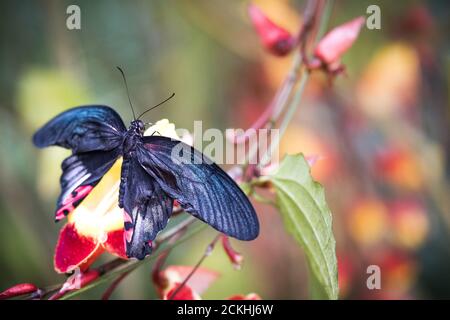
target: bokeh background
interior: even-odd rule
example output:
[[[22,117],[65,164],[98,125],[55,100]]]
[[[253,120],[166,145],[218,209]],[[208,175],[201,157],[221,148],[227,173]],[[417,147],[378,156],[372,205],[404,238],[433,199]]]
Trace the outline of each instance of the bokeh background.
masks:
[[[148,115],[149,122],[167,117],[179,127],[192,129],[194,120],[202,120],[204,128],[246,128],[262,113],[288,70],[291,57],[279,58],[264,52],[246,14],[247,1],[198,0],[194,1],[13,1],[0,1],[0,289],[21,282],[32,282],[42,286],[61,282],[65,277],[54,272],[52,262],[54,248],[61,224],[53,223],[54,204],[59,190],[60,162],[68,153],[57,148],[38,150],[31,145],[31,134],[52,116],[72,106],[98,103],[113,106],[127,123],[132,119],[121,78],[114,66],[119,65],[125,68],[134,105],[140,112],[176,91],[176,98]],[[448,78],[450,74],[448,1],[358,1],[336,1],[329,26],[334,26],[365,13],[370,3],[381,6],[382,30],[363,29],[356,43],[344,57],[348,75],[338,77],[331,88],[324,74],[315,73],[309,83],[299,111],[282,141],[281,152],[320,155],[321,159],[313,168],[313,176],[324,185],[333,216],[339,263],[339,281],[342,299],[450,298],[450,260],[449,157],[450,153]],[[255,292],[268,299],[296,299],[308,297],[307,273],[303,253],[285,231],[278,213],[265,206],[256,204],[262,227],[261,236],[252,243],[232,242],[247,257],[242,271],[234,270],[219,246],[204,265],[220,272],[222,276],[202,297],[222,299],[233,294]],[[255,1],[269,17],[294,33],[300,26],[303,1],[263,0]],[[150,278],[150,265],[146,264],[127,278],[114,293],[114,298],[152,299],[156,297]],[[207,231],[174,250],[170,264],[195,264],[214,233]],[[382,271],[382,290],[369,291],[366,287],[367,265],[378,264]],[[81,31],[66,29],[66,7],[75,3],[81,7]],[[101,286],[82,294],[79,298],[98,298],[106,288]]]

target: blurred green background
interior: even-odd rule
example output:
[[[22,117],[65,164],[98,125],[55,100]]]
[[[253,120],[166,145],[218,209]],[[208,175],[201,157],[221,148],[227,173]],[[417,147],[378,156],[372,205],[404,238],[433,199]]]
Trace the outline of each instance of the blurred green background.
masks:
[[[31,136],[36,129],[57,113],[74,106],[86,104],[105,104],[114,107],[127,124],[132,118],[123,84],[115,65],[125,69],[135,109],[142,111],[174,92],[175,98],[146,116],[148,122],[167,118],[177,126],[192,130],[194,120],[202,120],[204,128],[247,128],[265,108],[288,70],[291,57],[277,58],[263,51],[246,13],[247,1],[198,0],[194,1],[16,1],[8,0],[0,3],[0,270],[0,289],[24,281],[42,286],[60,282],[65,278],[53,271],[52,259],[58,233],[64,222],[53,223],[54,204],[59,190],[60,161],[69,153],[60,149],[36,150],[31,143]],[[348,75],[339,77],[331,88],[322,74],[313,75],[300,109],[281,146],[281,152],[302,152],[324,156],[312,173],[324,185],[333,215],[338,248],[341,298],[450,298],[450,266],[448,186],[449,125],[448,81],[449,71],[449,6],[447,1],[336,1],[330,23],[330,28],[365,13],[369,4],[379,4],[382,15],[382,30],[364,30],[344,59]],[[202,297],[222,299],[234,294],[256,292],[264,298],[294,299],[307,297],[306,267],[301,250],[285,232],[278,214],[266,206],[256,205],[262,225],[260,238],[252,243],[232,242],[247,257],[243,269],[235,272],[220,247],[204,262],[206,266],[223,274]],[[255,1],[276,22],[294,33],[300,25],[303,1],[267,1]],[[127,278],[116,291],[112,298],[141,299],[156,298],[150,276],[150,265],[146,264]],[[176,249],[169,260],[171,264],[195,264],[213,235],[208,231]],[[365,288],[366,266],[373,263],[382,265],[383,289],[372,293]],[[81,7],[81,30],[67,30],[66,9],[72,3]],[[104,285],[82,294],[80,298],[98,298],[105,289]]]

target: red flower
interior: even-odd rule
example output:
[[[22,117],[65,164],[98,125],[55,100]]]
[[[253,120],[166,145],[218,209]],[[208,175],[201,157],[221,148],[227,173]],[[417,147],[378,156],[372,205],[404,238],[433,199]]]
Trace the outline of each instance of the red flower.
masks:
[[[271,53],[279,56],[283,56],[287,54],[292,50],[295,45],[295,40],[290,33],[286,30],[277,25],[265,16],[263,12],[255,5],[250,5],[248,8],[248,12],[251,20],[257,32],[264,47]]]
[[[56,247],[54,259],[54,266],[56,271],[60,273],[65,273],[70,272],[78,267],[82,271],[86,270],[95,260],[101,254],[106,251],[125,259],[127,258],[125,252],[123,222],[123,211],[117,206],[118,192],[120,177],[121,160],[118,160],[110,170],[105,175],[98,184],[76,209],[68,215],[68,222],[61,230]]]

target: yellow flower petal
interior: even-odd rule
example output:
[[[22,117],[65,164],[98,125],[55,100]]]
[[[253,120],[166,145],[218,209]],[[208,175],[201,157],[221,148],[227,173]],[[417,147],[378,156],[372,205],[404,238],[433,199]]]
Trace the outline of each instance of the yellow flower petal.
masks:
[[[103,177],[97,185],[83,201],[68,217],[69,222],[73,222],[79,233],[96,238],[101,244],[107,240],[107,232],[122,229],[123,227],[123,216],[122,209],[118,208],[118,203],[120,179],[120,174],[122,162],[122,158],[119,158],[107,173]]]

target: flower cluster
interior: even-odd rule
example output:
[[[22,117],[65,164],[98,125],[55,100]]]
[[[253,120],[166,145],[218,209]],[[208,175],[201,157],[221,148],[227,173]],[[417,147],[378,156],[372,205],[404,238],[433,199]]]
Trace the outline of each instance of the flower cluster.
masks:
[[[365,23],[364,17],[358,17],[333,29],[322,38],[315,46],[312,59],[310,60],[303,56],[306,64],[310,70],[317,69],[321,69],[332,75],[336,75],[344,71],[344,67],[341,62],[341,57],[353,44],[356,40],[362,27]],[[255,5],[250,5],[248,9],[249,15],[264,48],[269,52],[278,56],[285,56],[295,49],[300,43],[299,38],[293,35],[285,29],[274,22],[270,19]],[[305,22],[304,30],[300,30],[300,35],[304,35],[308,26]],[[303,52],[304,56],[307,53]]]

